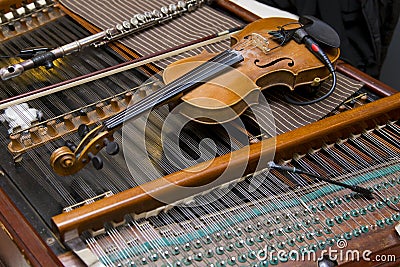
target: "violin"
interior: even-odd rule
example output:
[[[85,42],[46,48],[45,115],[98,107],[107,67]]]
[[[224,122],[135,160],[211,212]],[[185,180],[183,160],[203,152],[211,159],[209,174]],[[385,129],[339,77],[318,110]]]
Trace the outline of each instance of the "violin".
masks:
[[[134,119],[153,108],[172,101],[179,101],[179,112],[193,120],[207,124],[224,123],[234,119],[239,116],[251,105],[256,105],[262,90],[278,85],[286,86],[293,91],[296,87],[312,83],[316,80],[324,80],[334,73],[334,64],[339,56],[339,44],[336,32],[322,22],[312,17],[304,17],[297,21],[285,18],[268,18],[259,20],[248,25],[239,33],[232,35],[231,42],[231,48],[219,54],[204,52],[198,55],[175,62],[165,69],[163,75],[165,86],[130,106],[123,111],[111,117],[98,126],[91,130],[85,125],[81,125],[78,130],[83,139],[77,146],[67,140],[66,145],[57,149],[51,154],[50,163],[56,174],[63,176],[75,174],[91,161],[96,169],[102,169],[103,162],[97,155],[104,147],[108,154],[113,155],[118,154],[119,148],[113,138],[114,132],[121,128],[124,122]],[[315,26],[319,26],[327,27],[322,36],[309,36],[315,33]],[[306,31],[306,25],[310,25],[310,32]],[[314,101],[309,101],[305,103],[314,103]]]

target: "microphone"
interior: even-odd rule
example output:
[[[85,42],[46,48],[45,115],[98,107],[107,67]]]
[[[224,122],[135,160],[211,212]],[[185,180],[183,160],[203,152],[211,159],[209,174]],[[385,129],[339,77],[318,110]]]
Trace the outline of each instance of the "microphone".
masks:
[[[293,39],[298,43],[304,43],[308,50],[314,54],[320,61],[324,63],[331,73],[335,71],[333,66],[326,54],[320,47],[318,43],[322,44],[328,47],[334,48],[338,48],[340,45],[340,39],[336,31],[330,26],[324,22],[312,16],[304,16],[299,18],[299,23],[303,26],[295,31],[293,35]]]
[[[298,22],[302,26],[296,29],[289,30],[290,34],[286,34],[282,35],[281,33],[273,31],[269,33],[275,37],[281,36],[291,36],[283,42],[288,42],[292,37],[296,42],[300,44],[304,43],[308,50],[320,60],[328,69],[332,76],[332,84],[330,90],[326,94],[319,98],[313,100],[302,102],[296,101],[285,94],[285,98],[288,103],[295,105],[310,105],[325,99],[332,94],[336,86],[336,75],[334,67],[330,60],[324,51],[320,46],[321,45],[332,48],[338,48],[340,45],[340,38],[336,31],[328,24],[312,16],[301,16]]]

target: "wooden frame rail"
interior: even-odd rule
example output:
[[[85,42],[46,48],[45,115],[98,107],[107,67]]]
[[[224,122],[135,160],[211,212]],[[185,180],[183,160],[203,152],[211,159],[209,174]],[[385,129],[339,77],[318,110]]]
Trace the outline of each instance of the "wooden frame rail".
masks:
[[[322,120],[281,135],[277,136],[276,140],[272,138],[251,145],[231,153],[200,164],[183,171],[177,172],[135,188],[130,189],[110,197],[98,201],[92,204],[78,208],[70,212],[61,214],[52,218],[55,229],[63,240],[75,237],[85,230],[102,228],[104,223],[112,219],[118,222],[123,220],[125,214],[141,214],[166,205],[152,196],[161,197],[175,195],[176,186],[192,188],[209,184],[218,178],[227,168],[242,169],[246,163],[244,175],[254,172],[259,166],[259,159],[264,156],[273,153],[276,145],[275,161],[292,158],[294,153],[305,154],[309,149],[321,147],[324,143],[331,143],[338,140],[374,127],[378,124],[385,123],[389,120],[400,119],[400,94],[394,95]],[[193,191],[189,191],[187,197],[193,195]],[[231,177],[236,179],[241,177]]]
[[[7,231],[10,237],[24,254],[28,262],[34,266],[57,266],[64,263],[68,266],[79,265],[79,261],[73,255],[59,256],[60,262],[55,255],[43,241],[18,209],[3,190],[0,190],[0,221]],[[355,79],[363,81],[372,91],[377,90],[382,91],[383,96],[390,95],[397,91],[380,82],[344,63],[338,64],[338,71],[346,74]],[[258,17],[227,0],[216,0],[216,4],[249,22],[256,20]],[[61,230],[60,234],[74,230],[68,229],[68,225],[78,223],[80,218],[74,221],[72,217],[62,214],[54,218],[55,226],[59,225]],[[12,4],[17,4],[22,1],[6,1],[0,3],[1,8],[7,8]],[[387,115],[385,115],[385,111],[381,110],[380,114],[376,118],[379,122],[379,118],[387,119]],[[380,101],[381,106],[393,105],[393,99],[388,101],[388,105],[386,101]],[[285,141],[282,137],[278,137],[277,141],[280,146],[286,146],[289,144],[281,144]],[[119,203],[115,202],[110,204],[120,207],[130,203]],[[353,113],[354,117],[361,113],[362,115],[364,108]],[[309,145],[318,144],[320,137],[315,136],[316,140]],[[380,237],[387,239],[387,233],[383,230]],[[343,113],[338,119],[345,119],[347,113]],[[359,129],[362,123],[362,119],[367,117],[365,115],[357,124]],[[103,206],[99,206],[90,206],[90,210]],[[373,262],[370,263],[361,266],[370,266]],[[96,225],[101,227],[101,223],[97,222]],[[391,239],[398,238],[391,235]],[[145,206],[140,208],[145,211]],[[350,130],[354,126],[349,126]],[[88,221],[86,225],[91,225]],[[351,73],[346,70],[350,69]],[[278,148],[278,156],[280,153]],[[107,217],[108,220],[112,217]],[[390,247],[393,251],[393,246]]]

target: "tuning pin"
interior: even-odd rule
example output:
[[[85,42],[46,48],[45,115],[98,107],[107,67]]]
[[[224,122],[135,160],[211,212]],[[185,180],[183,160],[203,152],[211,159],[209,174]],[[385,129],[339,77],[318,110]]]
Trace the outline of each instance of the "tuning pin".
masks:
[[[88,156],[93,165],[96,170],[99,170],[103,168],[103,160],[98,156],[91,154],[93,153],[88,153]]]
[[[71,151],[75,151],[77,147],[76,146],[72,141],[68,140],[65,141],[65,146],[69,148]]]
[[[114,155],[118,154],[119,150],[119,146],[118,143],[117,143],[113,141],[109,141],[106,137],[104,140],[104,143],[106,147],[106,153],[110,155]]]
[[[89,132],[90,131],[88,126],[85,124],[81,124],[78,128],[78,135],[82,138],[84,138]]]
[[[158,91],[160,89],[161,85],[159,82],[154,82],[151,87],[151,89],[154,93],[154,91]]]
[[[60,14],[61,10],[60,12],[60,6],[62,6],[58,3],[55,3],[53,6],[53,13],[54,11],[55,15]]]
[[[360,99],[363,101],[367,101],[368,99],[368,95],[366,92],[363,96],[362,95]]]
[[[34,13],[31,15],[32,21],[32,25],[33,25],[35,26],[40,24],[39,19],[38,21],[38,17],[36,13]]]
[[[133,96],[132,92],[127,92],[124,97],[125,103],[127,105],[129,105],[131,101]]]
[[[48,20],[50,19],[49,10],[48,8],[44,8],[42,11],[42,13],[45,19]]]
[[[16,31],[15,23],[13,22],[12,22],[8,24],[8,27],[10,31]]]
[[[354,107],[356,103],[356,99],[353,98],[352,100],[348,102],[348,104],[350,107]]]

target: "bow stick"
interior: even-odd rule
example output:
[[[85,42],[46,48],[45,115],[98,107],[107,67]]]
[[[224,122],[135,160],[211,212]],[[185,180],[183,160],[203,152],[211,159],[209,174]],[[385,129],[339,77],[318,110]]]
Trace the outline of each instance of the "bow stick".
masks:
[[[151,63],[160,60],[177,55],[186,51],[221,41],[226,39],[243,27],[236,27],[231,29],[204,37],[184,44],[177,47],[172,48],[146,56],[119,64],[117,65],[100,70],[65,81],[49,86],[12,97],[0,101],[0,110],[45,96],[96,80],[103,78],[125,71]]]
[[[166,22],[180,16],[185,13],[192,12],[203,5],[205,3],[211,3],[211,0],[188,0],[184,1],[178,1],[177,4],[171,4],[168,6],[161,7],[160,10],[154,10],[151,12],[146,12],[133,16],[130,20],[126,20],[115,26],[100,32],[62,46],[47,52],[39,53],[32,57],[32,58],[16,64],[1,68],[0,71],[0,78],[3,80],[7,80],[18,76],[28,70],[43,66],[49,69],[54,66],[53,61],[73,53],[81,51],[84,48],[90,46],[98,47],[108,43],[122,38],[137,32]]]

